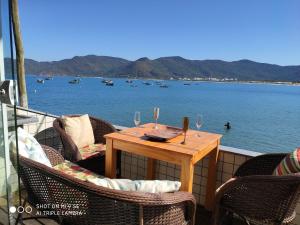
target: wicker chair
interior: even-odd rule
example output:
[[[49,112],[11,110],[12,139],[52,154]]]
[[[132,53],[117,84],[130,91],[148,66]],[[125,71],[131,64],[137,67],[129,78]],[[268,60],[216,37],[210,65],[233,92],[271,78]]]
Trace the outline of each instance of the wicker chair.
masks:
[[[102,187],[77,179],[24,157],[20,156],[20,160],[19,173],[28,194],[28,202],[33,206],[44,204],[52,204],[57,207],[54,210],[57,215],[50,217],[63,224],[80,225],[78,224],[91,225],[133,225],[137,224],[152,225],[182,225],[193,224],[196,204],[195,199],[192,194],[186,192],[182,192],[155,194],[138,192],[130,192],[114,190]],[[42,146],[45,152],[53,166],[64,161],[63,157],[55,150],[46,146]],[[68,205],[75,208],[68,209],[76,212],[67,216],[67,212],[61,205]],[[48,209],[41,209],[42,215]]]
[[[260,224],[269,225],[290,224],[295,217],[295,209],[300,197],[300,173],[282,176],[271,175],[276,167],[287,154],[266,154],[255,157],[247,161],[242,165],[238,169],[234,175],[234,178],[231,179],[219,188],[216,193],[216,208],[214,214],[215,224],[222,224],[224,221],[232,218],[233,214],[236,214],[247,222],[247,224]]]
[[[72,162],[76,162],[78,164],[83,167],[99,174],[104,174],[105,166],[105,151],[102,151],[95,155],[91,157],[84,159],[81,156],[78,148],[70,136],[66,134],[63,123],[61,118],[56,118],[53,123],[53,126],[60,136],[63,146],[63,150],[61,153],[64,158]],[[95,140],[95,144],[105,144],[106,142],[104,135],[110,133],[117,131],[111,124],[103,120],[89,116],[92,126]],[[121,153],[122,152],[118,151],[117,160],[117,175],[120,176],[121,160]],[[70,117],[77,117],[81,115],[67,115]]]

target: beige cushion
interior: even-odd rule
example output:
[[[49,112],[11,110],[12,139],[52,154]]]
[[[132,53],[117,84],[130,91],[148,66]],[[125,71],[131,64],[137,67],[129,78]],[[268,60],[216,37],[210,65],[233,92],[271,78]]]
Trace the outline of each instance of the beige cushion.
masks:
[[[62,118],[63,124],[64,122],[65,131],[71,138],[77,146],[79,148],[85,147],[85,146],[89,145],[94,144],[95,141],[92,127],[88,114],[87,114],[77,117],[71,117],[63,116]]]

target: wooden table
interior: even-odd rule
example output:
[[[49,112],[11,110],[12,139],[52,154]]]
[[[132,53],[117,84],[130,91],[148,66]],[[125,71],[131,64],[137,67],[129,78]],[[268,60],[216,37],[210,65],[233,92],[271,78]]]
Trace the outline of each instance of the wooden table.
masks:
[[[130,128],[117,132],[105,135],[106,141],[106,154],[105,177],[116,178],[116,151],[119,150],[128,152],[143,156],[148,157],[147,164],[147,179],[155,179],[155,160],[161,160],[167,162],[176,164],[181,166],[181,175],[180,179],[181,183],[181,191],[187,191],[192,193],[193,182],[194,166],[198,161],[209,155],[208,179],[207,179],[205,207],[210,210],[212,209],[214,202],[216,179],[216,166],[218,158],[220,140],[222,135],[204,132],[200,132],[193,130],[188,130],[187,135],[186,144],[181,144],[183,138],[183,134],[166,142],[154,142],[146,140],[143,137],[145,132],[155,128],[153,122],[139,127]],[[158,125],[158,129],[165,129],[166,125]]]

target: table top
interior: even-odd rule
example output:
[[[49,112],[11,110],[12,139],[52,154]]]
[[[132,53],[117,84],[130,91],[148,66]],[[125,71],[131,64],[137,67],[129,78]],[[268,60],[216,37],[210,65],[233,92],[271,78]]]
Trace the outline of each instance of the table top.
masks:
[[[107,138],[133,144],[141,145],[145,147],[149,147],[158,149],[172,153],[179,153],[191,156],[194,156],[200,152],[206,150],[210,151],[210,146],[214,146],[220,142],[222,135],[218,134],[192,130],[188,130],[186,138],[186,144],[181,144],[184,138],[183,134],[176,137],[165,142],[156,142],[147,140],[144,135],[148,131],[154,129],[155,123],[149,123],[140,126],[126,129],[121,131],[108,134],[103,137]],[[158,129],[166,129],[167,125],[158,124]]]

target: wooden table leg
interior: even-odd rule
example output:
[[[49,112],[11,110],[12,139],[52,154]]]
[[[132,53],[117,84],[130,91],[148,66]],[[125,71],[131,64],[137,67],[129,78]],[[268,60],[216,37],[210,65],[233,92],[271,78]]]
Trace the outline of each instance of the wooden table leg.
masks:
[[[215,198],[216,183],[217,171],[217,164],[219,152],[219,141],[218,144],[216,148],[212,151],[211,152],[209,156],[209,161],[208,176],[206,188],[206,193],[205,208],[210,211],[213,210]]]
[[[194,166],[191,160],[189,159],[185,159],[187,160],[183,160],[181,166],[181,175],[180,179],[181,183],[181,187],[180,190],[182,191],[186,191],[192,193],[193,184]]]
[[[156,160],[151,158],[148,158],[147,161],[147,179],[149,180],[153,180],[155,179],[156,167]]]
[[[105,162],[105,176],[111,178],[116,178],[116,164],[117,154],[117,150],[113,148],[113,140],[111,139],[107,139],[106,141],[106,145]]]

